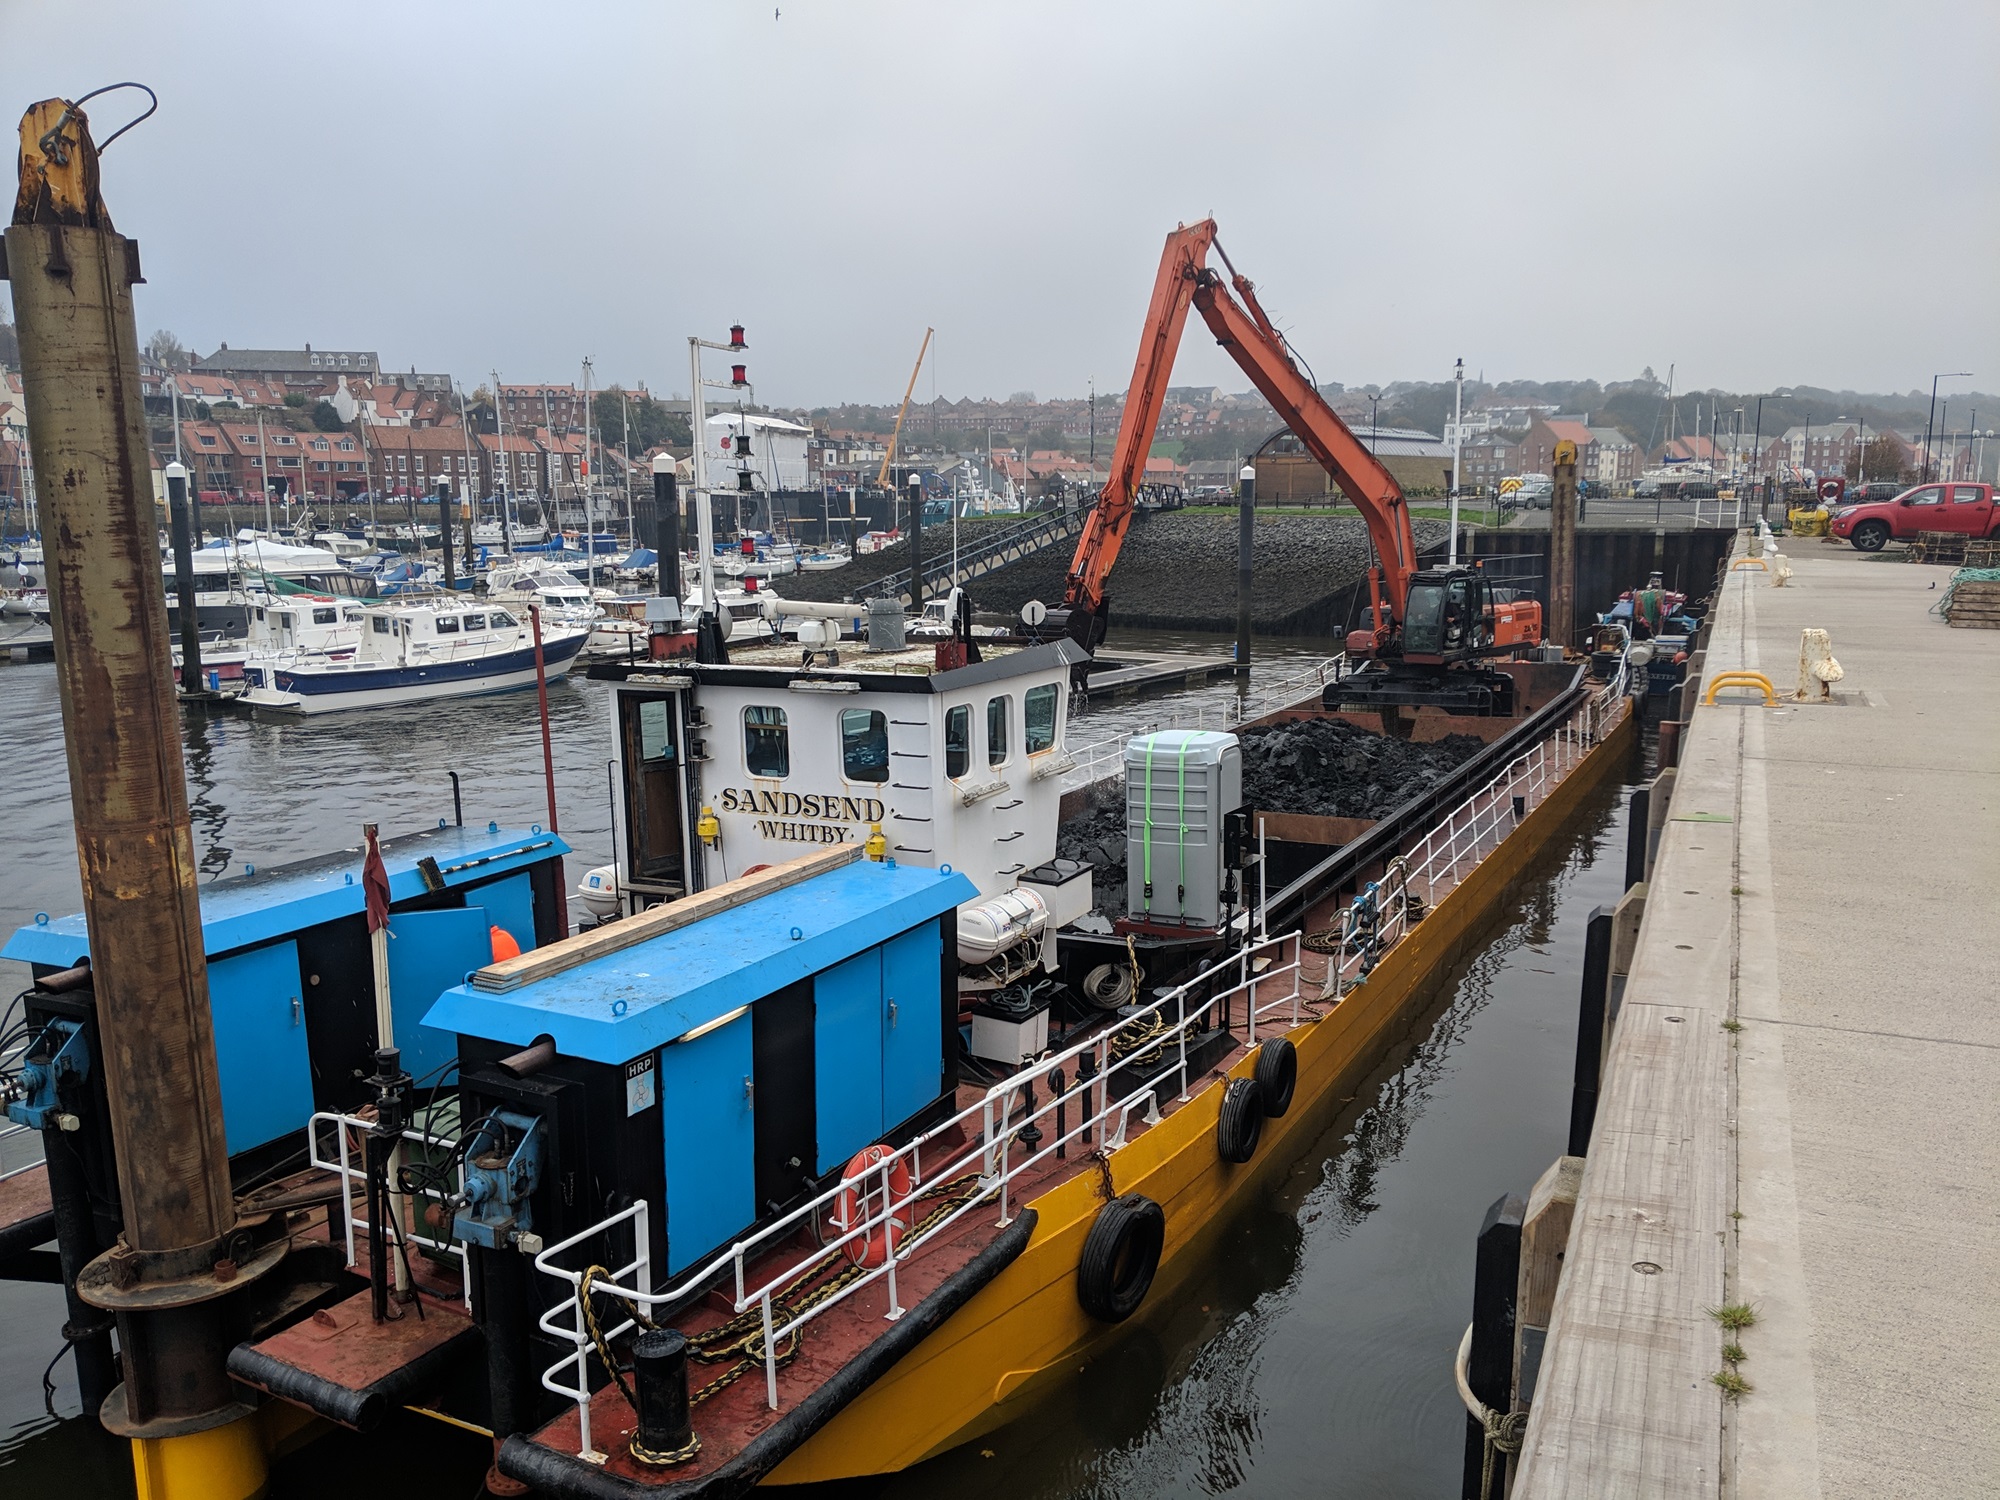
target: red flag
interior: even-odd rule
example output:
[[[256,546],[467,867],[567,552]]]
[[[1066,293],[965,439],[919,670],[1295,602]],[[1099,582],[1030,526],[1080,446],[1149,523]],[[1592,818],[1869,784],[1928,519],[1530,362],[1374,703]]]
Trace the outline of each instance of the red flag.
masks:
[[[366,851],[362,876],[365,897],[367,926],[371,934],[386,927],[389,922],[390,892],[388,875],[380,853],[375,825],[365,826]]]

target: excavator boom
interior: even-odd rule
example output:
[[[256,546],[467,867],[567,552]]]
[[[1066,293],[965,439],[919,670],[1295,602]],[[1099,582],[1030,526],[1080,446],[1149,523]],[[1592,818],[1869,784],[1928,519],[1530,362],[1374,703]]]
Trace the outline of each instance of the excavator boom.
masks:
[[[1402,614],[1409,581],[1416,567],[1416,550],[1407,506],[1397,482],[1336,414],[1288,354],[1282,336],[1257,302],[1253,285],[1231,267],[1230,284],[1206,266],[1207,252],[1217,246],[1213,219],[1179,227],[1167,237],[1114,450],[1108,480],[1081,536],[1066,582],[1067,631],[1088,648],[1101,643],[1108,615],[1107,581],[1129,526],[1189,308],[1197,308],[1213,333],[1364,516],[1387,583],[1387,600],[1376,608],[1371,634],[1378,644],[1386,644]]]
[[[1214,221],[1208,219],[1191,226],[1180,226],[1167,237],[1106,483],[1081,535],[1068,575],[1065,601],[1069,634],[1091,650],[1102,642],[1107,614],[1106,581],[1127,533],[1192,297],[1215,231]]]
[[[1215,336],[1363,516],[1383,572],[1388,597],[1373,623],[1378,642],[1386,641],[1393,622],[1402,620],[1410,577],[1416,569],[1416,547],[1407,505],[1398,483],[1372,452],[1358,439],[1286,352],[1281,337],[1265,316],[1249,282],[1239,274],[1232,279],[1244,302],[1239,303],[1214,271],[1203,270],[1192,301]]]

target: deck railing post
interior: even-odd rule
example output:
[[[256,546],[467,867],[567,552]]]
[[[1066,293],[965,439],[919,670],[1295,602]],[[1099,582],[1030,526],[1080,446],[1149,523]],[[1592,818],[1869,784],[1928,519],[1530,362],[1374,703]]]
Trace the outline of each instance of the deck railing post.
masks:
[[[765,1361],[767,1385],[767,1400],[769,1408],[774,1411],[779,1408],[775,1343],[770,1294],[767,1289],[761,1298],[761,1313],[765,1352]]]

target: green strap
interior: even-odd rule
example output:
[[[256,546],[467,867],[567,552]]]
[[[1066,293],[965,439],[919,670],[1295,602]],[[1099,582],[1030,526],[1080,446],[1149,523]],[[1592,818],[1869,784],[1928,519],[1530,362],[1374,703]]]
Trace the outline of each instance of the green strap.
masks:
[[[1178,802],[1179,846],[1179,869],[1178,902],[1183,909],[1179,915],[1185,916],[1186,835],[1189,827],[1186,822],[1186,757],[1187,745],[1185,737],[1180,746]]]
[[[1150,895],[1152,883],[1152,780],[1153,740],[1149,735],[1146,748],[1145,773],[1145,811],[1143,841],[1143,898],[1146,910],[1150,913]]]

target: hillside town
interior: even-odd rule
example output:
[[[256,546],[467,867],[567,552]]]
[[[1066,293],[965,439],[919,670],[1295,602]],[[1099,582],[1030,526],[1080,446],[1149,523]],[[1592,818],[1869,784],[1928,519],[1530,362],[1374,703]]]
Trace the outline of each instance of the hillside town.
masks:
[[[231,348],[194,356],[162,332],[141,356],[155,470],[179,460],[203,502],[308,501],[329,505],[433,495],[441,478],[461,500],[519,499],[580,507],[586,490],[617,498],[643,489],[652,458],[668,452],[686,469],[691,454],[686,397],[576,380],[465,384],[447,373],[388,369],[374,350]],[[1558,443],[1574,443],[1587,494],[1644,494],[1644,476],[1677,465],[1704,466],[1723,481],[1832,475],[1858,481],[1994,477],[2000,441],[1989,458],[1977,411],[1925,413],[1919,392],[1885,410],[1885,398],[1853,396],[1796,389],[1753,398],[1698,392],[1675,396],[1648,371],[1638,380],[1604,387],[1472,382],[1323,388],[1331,403],[1417,502],[1463,496],[1494,497],[1525,477],[1550,475]],[[1019,509],[1099,491],[1124,405],[1122,392],[1041,400],[1024,390],[1006,397],[804,408],[711,410],[711,437],[720,453],[749,418],[784,452],[757,487],[808,495],[876,490],[893,440],[898,469],[920,473],[929,495],[966,497],[972,510]],[[1247,461],[1258,470],[1260,496],[1271,505],[1337,503],[1336,486],[1256,393],[1179,386],[1170,390],[1142,483],[1183,502],[1224,496]],[[0,513],[32,497],[27,414],[19,375],[0,365]]]

